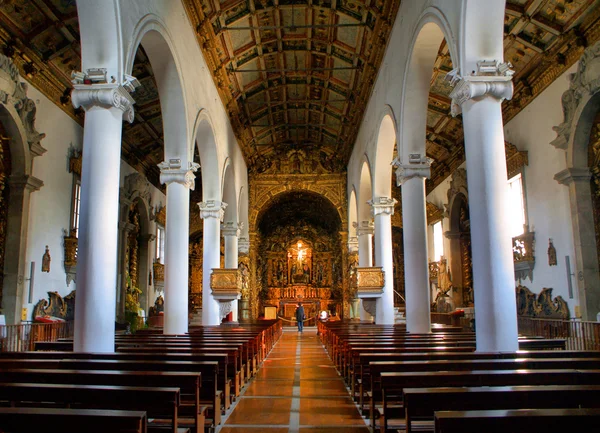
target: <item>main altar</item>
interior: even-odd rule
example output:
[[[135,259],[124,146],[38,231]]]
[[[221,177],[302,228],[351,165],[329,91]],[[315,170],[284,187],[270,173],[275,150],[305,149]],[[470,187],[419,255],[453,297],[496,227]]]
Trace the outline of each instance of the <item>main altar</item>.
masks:
[[[284,248],[276,248],[267,252],[266,275],[267,285],[266,298],[263,302],[264,307],[276,307],[278,316],[286,320],[295,321],[295,313],[298,302],[302,302],[307,319],[315,318],[319,312],[324,310],[335,315],[341,312],[340,300],[332,299],[333,274],[334,258],[331,251],[327,251],[324,245],[316,245],[305,239],[296,239]]]

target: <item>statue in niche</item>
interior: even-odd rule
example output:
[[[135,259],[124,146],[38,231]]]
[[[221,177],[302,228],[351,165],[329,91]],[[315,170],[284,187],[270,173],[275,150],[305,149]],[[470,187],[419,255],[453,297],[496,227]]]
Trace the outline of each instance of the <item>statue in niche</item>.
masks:
[[[46,245],[45,250],[45,254],[43,255],[42,262],[42,272],[50,272],[50,267],[51,257],[49,251],[49,247],[50,246]]]
[[[317,283],[321,285],[322,283],[323,285],[323,262],[321,261],[319,261],[317,265]]]
[[[304,263],[302,269],[303,281],[308,284],[310,281],[310,269],[308,265],[309,264]]]
[[[548,262],[549,266],[557,266],[557,259],[556,250],[553,244],[553,242],[551,238],[549,239],[548,256]]]

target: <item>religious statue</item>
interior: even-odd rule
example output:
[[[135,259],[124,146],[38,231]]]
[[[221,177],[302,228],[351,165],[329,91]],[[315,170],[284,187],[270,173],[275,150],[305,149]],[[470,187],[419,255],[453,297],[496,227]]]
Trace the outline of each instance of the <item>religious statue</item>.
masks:
[[[317,265],[317,283],[319,284],[323,284],[323,264],[320,260]]]
[[[248,266],[244,263],[240,263],[238,268],[240,272],[241,278],[241,295],[242,299],[248,299],[249,297],[249,286],[248,282],[249,272]]]
[[[45,254],[43,255],[42,262],[42,272],[50,272],[50,267],[51,257],[49,251],[49,247],[50,246],[46,245],[45,250]]]
[[[305,283],[309,283],[310,281],[310,270],[309,266],[305,263],[304,263],[302,268],[303,280]]]
[[[438,293],[435,301],[436,307],[436,311],[442,313],[447,313],[453,311],[453,304],[451,299],[448,295],[448,292],[451,290],[452,286],[449,273],[447,266],[447,261],[444,256],[441,256],[439,261],[438,280]]]
[[[557,259],[556,250],[553,244],[553,242],[551,238],[549,239],[548,256],[548,262],[549,266],[557,266]]]

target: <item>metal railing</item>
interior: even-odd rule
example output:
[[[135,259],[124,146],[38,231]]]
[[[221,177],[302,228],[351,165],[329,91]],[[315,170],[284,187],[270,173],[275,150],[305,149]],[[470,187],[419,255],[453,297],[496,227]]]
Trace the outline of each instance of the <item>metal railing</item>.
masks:
[[[528,336],[538,336],[549,339],[556,338],[564,338],[566,341],[566,350],[600,350],[600,322],[594,322],[575,320],[545,319],[526,317],[521,317],[518,317],[518,329],[520,334]]]
[[[13,325],[0,325],[0,352],[33,351],[35,342],[42,341],[56,341],[61,338],[68,338],[73,336],[73,322],[57,322],[55,323],[25,323]]]

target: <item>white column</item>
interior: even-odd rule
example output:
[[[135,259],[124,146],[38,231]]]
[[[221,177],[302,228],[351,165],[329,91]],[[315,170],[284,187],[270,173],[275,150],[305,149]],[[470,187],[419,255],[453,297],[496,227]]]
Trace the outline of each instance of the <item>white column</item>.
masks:
[[[374,222],[365,220],[358,223],[354,223],[355,225],[358,241],[359,262],[358,267],[373,267],[373,261],[372,240],[374,232]],[[359,313],[361,321],[371,321],[375,318],[363,308],[363,300],[359,300]]]
[[[468,179],[471,238],[472,247],[477,351],[501,351],[506,352],[518,350],[518,338],[512,242],[507,223],[507,172],[501,103],[504,98],[511,99],[513,91],[511,79],[512,73],[507,65],[494,62],[478,62],[478,73],[467,77],[456,77],[458,82],[452,94],[454,115],[462,106]]]
[[[431,329],[429,277],[427,246],[427,222],[426,209],[425,178],[429,178],[431,162],[426,158],[421,158],[420,162],[404,165],[400,164],[396,171],[398,186],[401,186],[402,196],[402,214],[404,254],[406,313],[407,332],[415,333],[429,333]]]
[[[118,84],[102,84],[88,85],[76,84],[72,94],[72,101],[75,108],[83,107],[86,112],[84,127],[80,212],[80,221],[78,239],[77,291],[75,312],[74,352],[114,352],[117,269],[120,165],[122,128],[122,123],[124,116],[131,122],[133,121],[133,100],[125,88]]]
[[[225,268],[230,269],[238,269],[238,240],[241,230],[241,225],[234,222],[227,222],[222,225],[221,231],[223,235],[225,244]],[[232,322],[238,322],[238,301],[232,301]]]
[[[374,232],[374,223],[371,221],[361,221],[355,226],[358,239],[359,263],[359,267],[372,267],[373,265],[372,241]]]
[[[189,195],[190,189],[194,189],[195,179],[194,173],[200,165],[192,162],[183,167],[180,159],[171,159],[167,162],[162,162],[157,166],[161,169],[160,182],[167,185],[167,200],[165,236],[165,269],[164,292],[164,324],[163,333],[169,335],[188,333],[188,314],[189,244]]]
[[[203,325],[219,325],[220,321],[219,302],[213,298],[210,280],[213,268],[220,268],[220,224],[224,215],[224,211],[228,204],[215,200],[208,200],[199,204],[200,212],[200,217],[204,220],[203,227],[203,292],[202,321]]]
[[[394,207],[397,201],[386,197],[378,197],[368,203],[372,206],[372,212],[374,217],[375,253],[375,265],[383,268],[385,281],[382,296],[377,299],[376,310],[376,323],[384,325],[394,324],[393,263],[391,217],[394,212]]]

